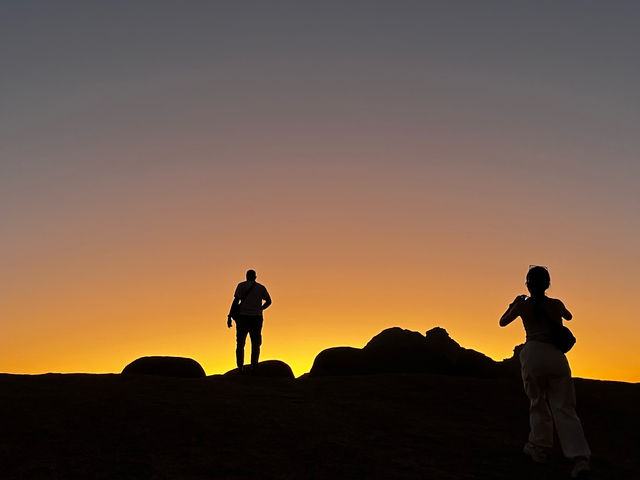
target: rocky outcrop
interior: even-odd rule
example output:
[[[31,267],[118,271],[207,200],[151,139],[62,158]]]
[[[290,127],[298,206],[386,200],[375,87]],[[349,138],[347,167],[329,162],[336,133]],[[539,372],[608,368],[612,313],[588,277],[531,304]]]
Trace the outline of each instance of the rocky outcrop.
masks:
[[[432,371],[440,373],[451,373],[447,371],[448,362],[443,363],[435,351],[430,350],[425,337],[417,332],[394,327],[384,330],[369,341],[362,350],[370,373],[387,373],[420,372]]]
[[[519,354],[524,346],[524,344],[520,344],[515,347],[514,348],[512,357],[502,360],[499,364],[499,370],[502,376],[517,377],[521,377],[521,366],[519,358]]]
[[[384,373],[433,373],[482,377],[510,376],[519,374],[519,362],[516,354],[510,359],[498,362],[477,351],[463,348],[451,338],[445,329],[436,327],[426,332],[424,336],[417,332],[394,327],[385,330],[371,339],[362,349],[350,347],[336,347],[322,351],[316,358],[310,372],[311,376],[332,375],[350,375]]]
[[[319,353],[315,359],[310,374],[313,375],[357,375],[370,373],[370,369],[363,354],[362,349],[350,347],[342,346],[326,349]]]
[[[284,378],[291,379],[295,378],[292,370],[290,366],[284,362],[279,360],[268,360],[259,363],[254,369],[250,366],[246,366],[242,374],[259,377]],[[237,368],[225,373],[224,376],[231,377],[241,375]]]
[[[149,356],[136,359],[123,369],[122,374],[129,375],[135,374],[190,378],[198,378],[206,376],[205,372],[201,365],[193,359],[181,357],[159,356]]]

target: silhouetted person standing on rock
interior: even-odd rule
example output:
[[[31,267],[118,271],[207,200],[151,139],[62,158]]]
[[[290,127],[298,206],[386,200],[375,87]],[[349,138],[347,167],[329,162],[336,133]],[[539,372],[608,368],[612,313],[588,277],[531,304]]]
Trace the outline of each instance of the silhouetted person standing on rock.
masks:
[[[530,401],[530,430],[529,439],[524,448],[524,453],[539,463],[548,463],[548,450],[553,446],[555,426],[563,453],[566,457],[574,460],[574,466],[570,476],[577,479],[589,471],[589,458],[591,453],[585,437],[581,423],[575,411],[575,391],[568,361],[564,353],[554,343],[551,321],[562,326],[562,319],[571,320],[572,315],[560,300],[547,297],[545,293],[550,285],[550,275],[545,267],[532,266],[526,277],[526,284],[531,296],[521,295],[515,298],[499,321],[500,326],[505,327],[520,315],[526,332],[526,342],[520,354],[521,370],[525,391]]]
[[[257,366],[260,352],[260,346],[262,342],[263,311],[270,306],[272,302],[266,287],[256,282],[257,276],[255,270],[248,270],[246,274],[246,281],[239,283],[236,288],[227,321],[227,326],[231,328],[233,319],[236,323],[236,357],[238,369],[242,374],[244,362],[244,350],[247,334],[251,337],[251,364],[253,369]]]

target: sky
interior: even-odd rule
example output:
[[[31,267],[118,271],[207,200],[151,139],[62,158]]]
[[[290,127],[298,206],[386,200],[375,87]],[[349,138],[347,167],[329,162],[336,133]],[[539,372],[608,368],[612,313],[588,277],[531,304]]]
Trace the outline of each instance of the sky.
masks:
[[[1,2],[0,11],[0,371],[12,373],[77,372],[117,372],[140,355],[174,355],[194,358],[212,375],[234,368],[235,332],[226,328],[226,316],[236,285],[252,267],[274,300],[265,314],[262,359],[281,359],[299,375],[308,371],[320,350],[341,345],[360,347],[386,327],[398,326],[422,332],[441,325],[463,346],[502,360],[525,338],[520,321],[500,329],[498,319],[516,295],[525,293],[524,280],[529,264],[548,266],[553,281],[548,295],[562,299],[575,318],[568,324],[579,341],[568,355],[574,376],[640,382],[640,331],[636,308],[640,267],[640,93],[640,4],[630,1],[449,1],[183,2],[148,1]]]

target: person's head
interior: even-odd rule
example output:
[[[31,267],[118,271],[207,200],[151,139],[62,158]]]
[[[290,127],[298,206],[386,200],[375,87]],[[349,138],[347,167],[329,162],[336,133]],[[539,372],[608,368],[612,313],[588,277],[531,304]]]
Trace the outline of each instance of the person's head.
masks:
[[[251,269],[246,272],[246,278],[248,281],[252,281],[256,280],[257,276],[256,271]]]
[[[526,285],[532,296],[538,296],[543,295],[550,285],[550,276],[548,271],[545,267],[539,266],[531,266],[526,277]]]

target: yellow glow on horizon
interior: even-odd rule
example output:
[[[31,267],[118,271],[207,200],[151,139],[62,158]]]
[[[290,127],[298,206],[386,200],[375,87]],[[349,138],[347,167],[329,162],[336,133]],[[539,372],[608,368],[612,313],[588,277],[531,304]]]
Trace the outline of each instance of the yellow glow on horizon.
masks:
[[[200,293],[202,297],[182,292],[173,299],[166,298],[145,304],[133,301],[104,309],[107,301],[88,300],[79,305],[71,299],[49,298],[46,309],[34,309],[42,326],[41,332],[14,332],[15,342],[3,349],[3,371],[18,373],[72,372],[117,373],[128,363],[138,357],[150,355],[169,355],[190,357],[200,362],[208,375],[219,374],[234,368],[235,329],[226,329],[225,318],[234,283],[225,291]],[[317,278],[307,282],[306,292],[301,292],[297,281],[284,287],[276,282],[264,281],[270,288],[275,304],[265,313],[264,341],[261,359],[279,359],[289,364],[297,376],[309,371],[316,355],[325,348],[344,345],[363,347],[369,339],[385,328],[398,326],[423,333],[434,326],[444,327],[461,346],[479,351],[498,361],[511,356],[513,346],[524,341],[524,332],[519,321],[502,330],[497,324],[497,319],[511,298],[507,296],[499,307],[493,299],[468,297],[468,302],[442,292],[433,292],[433,301],[418,310],[415,305],[408,304],[405,286],[389,290],[385,297],[376,297],[371,305],[359,305],[343,292],[343,285],[330,293],[331,300],[318,301],[321,284]],[[615,346],[625,341],[593,327],[604,312],[583,313],[573,308],[576,320],[568,323],[579,339],[569,356],[574,376],[635,382],[640,378],[640,366],[628,363]],[[358,293],[367,297],[367,286],[360,286]],[[127,312],[118,313],[123,304]],[[251,347],[247,341],[247,356]],[[56,302],[56,311],[50,308]]]
[[[524,292],[524,276],[529,263],[548,264],[553,279],[549,295],[561,298],[576,317],[569,325],[579,339],[569,358],[575,376],[639,382],[640,365],[629,363],[627,353],[638,350],[640,334],[635,318],[636,270],[628,265],[629,246],[619,245],[604,227],[592,228],[589,217],[570,216],[573,228],[582,221],[590,229],[589,245],[578,242],[547,243],[536,240],[541,228],[564,228],[565,211],[525,221],[519,230],[509,227],[523,204],[495,199],[462,197],[477,186],[471,182],[457,185],[409,177],[402,171],[358,172],[357,181],[343,180],[343,170],[303,167],[292,173],[283,168],[282,175],[304,176],[304,182],[292,182],[289,177],[243,196],[221,186],[210,197],[208,182],[171,171],[123,194],[116,204],[105,203],[93,216],[70,209],[63,228],[57,218],[43,218],[38,228],[49,234],[27,236],[5,255],[4,273],[12,281],[3,287],[0,345],[0,370],[13,373],[70,372],[117,372],[137,357],[149,355],[177,355],[195,358],[210,375],[234,368],[234,331],[226,328],[225,319],[236,283],[242,280],[246,268],[255,268],[275,301],[265,315],[263,359],[283,359],[299,375],[309,370],[316,355],[323,349],[341,345],[360,347],[382,330],[396,325],[423,333],[434,326],[444,326],[456,342],[500,360],[511,356],[513,346],[523,342],[525,336],[519,321],[502,330],[496,322],[514,296]],[[593,246],[616,254],[593,257]],[[253,212],[250,223],[242,220],[236,212]]]
[[[226,316],[234,289],[252,267],[275,301],[265,315],[263,359],[283,359],[299,375],[309,370],[318,352],[340,344],[360,347],[385,328],[396,326],[421,332],[440,325],[460,344],[501,360],[525,339],[520,321],[500,329],[498,319],[514,296],[524,293],[524,278],[529,263],[549,266],[552,282],[550,296],[562,299],[575,316],[568,324],[579,341],[568,356],[575,376],[640,382],[640,326],[636,307],[640,281],[640,176],[636,62],[629,59],[639,31],[626,8],[608,8],[594,20],[585,12],[560,14],[569,21],[546,22],[547,14],[518,5],[497,15],[472,15],[461,24],[457,3],[413,2],[417,8],[386,3],[379,8],[341,7],[339,17],[322,2],[319,10],[266,8],[259,15],[239,7],[161,8],[150,17],[145,8],[132,8],[124,22],[107,1],[103,12],[88,2],[78,3],[76,14],[51,8],[46,15],[13,1],[6,20],[8,62],[3,77],[0,159],[0,372],[118,372],[133,359],[149,355],[178,355],[197,359],[210,375],[234,368],[235,331],[226,329]],[[546,30],[544,46],[530,31],[540,25]],[[212,13],[223,28],[211,28]]]

